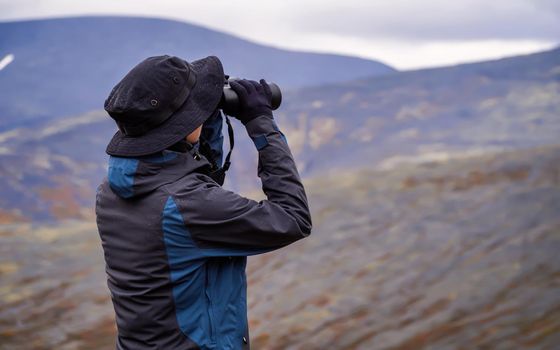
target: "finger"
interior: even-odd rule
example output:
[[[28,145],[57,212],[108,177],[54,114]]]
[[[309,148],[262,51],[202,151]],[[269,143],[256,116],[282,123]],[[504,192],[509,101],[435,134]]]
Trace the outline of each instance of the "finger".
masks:
[[[239,83],[241,82],[237,81],[230,81],[229,84],[232,90],[234,90],[238,95],[241,94],[247,94],[247,91],[245,86]]]
[[[237,81],[242,85],[243,85],[249,95],[255,92],[256,92],[255,86],[248,80],[246,79],[245,79]]]
[[[263,87],[259,82],[253,81],[251,79],[250,83],[251,82],[255,88],[256,91],[261,94],[265,92],[264,91]]]
[[[264,79],[260,79],[260,84],[262,87],[264,91],[269,98],[272,98],[272,92],[269,85],[268,84]]]

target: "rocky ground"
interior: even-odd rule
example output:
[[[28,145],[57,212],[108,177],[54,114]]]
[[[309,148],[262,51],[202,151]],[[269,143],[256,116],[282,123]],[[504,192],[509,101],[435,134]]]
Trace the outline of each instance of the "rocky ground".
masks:
[[[560,146],[418,164],[400,163],[383,171],[365,170],[312,179],[306,182],[314,221],[313,235],[282,250],[249,259],[249,311],[252,344],[255,349],[448,349],[553,349],[560,340]],[[111,304],[104,278],[104,267],[95,226],[92,219],[85,221],[65,221],[57,225],[41,226],[25,223],[0,225],[0,349],[113,349],[115,331]]]

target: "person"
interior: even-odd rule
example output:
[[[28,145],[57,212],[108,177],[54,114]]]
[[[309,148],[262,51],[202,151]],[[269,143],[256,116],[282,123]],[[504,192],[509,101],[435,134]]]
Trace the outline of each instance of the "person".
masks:
[[[258,174],[267,200],[255,201],[223,188],[211,175],[212,165],[207,156],[199,152],[201,135],[209,137],[208,143],[213,146],[213,158],[222,161],[221,146],[222,111],[218,108],[223,91],[225,77],[221,61],[215,55],[189,62],[177,57],[165,55],[147,58],[134,67],[112,90],[105,103],[105,109],[119,129],[108,144],[108,175],[97,189],[96,204],[96,220],[106,263],[107,282],[115,312],[117,329],[116,349],[249,349],[250,343],[247,316],[247,285],[246,270],[247,256],[265,253],[282,248],[311,234],[312,222],[305,190],[285,136],[280,130],[272,114],[270,88],[265,81],[242,80],[229,84],[239,97],[239,111],[233,116],[241,122],[258,151]]]

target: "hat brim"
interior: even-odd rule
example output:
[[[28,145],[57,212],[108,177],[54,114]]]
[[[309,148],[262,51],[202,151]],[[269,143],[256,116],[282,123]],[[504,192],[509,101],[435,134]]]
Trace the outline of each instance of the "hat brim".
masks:
[[[205,122],[212,114],[218,106],[223,92],[224,80],[223,66],[218,58],[213,55],[190,63],[196,73],[197,81],[186,101],[162,124],[140,136],[127,136],[120,131],[116,132],[106,148],[106,153],[113,156],[130,157],[147,155],[159,152],[180,141]]]

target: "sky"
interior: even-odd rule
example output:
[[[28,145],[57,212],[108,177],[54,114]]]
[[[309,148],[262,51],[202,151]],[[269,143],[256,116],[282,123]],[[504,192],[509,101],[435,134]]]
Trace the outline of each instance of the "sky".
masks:
[[[94,0],[0,0],[0,21],[81,15],[136,15],[180,20],[228,33],[256,42],[282,48],[318,52],[338,53],[379,60],[396,68],[404,70],[472,62],[540,51],[560,45],[560,0],[554,0],[366,0],[283,0],[279,1],[247,0]]]

